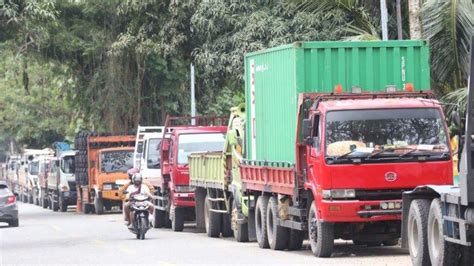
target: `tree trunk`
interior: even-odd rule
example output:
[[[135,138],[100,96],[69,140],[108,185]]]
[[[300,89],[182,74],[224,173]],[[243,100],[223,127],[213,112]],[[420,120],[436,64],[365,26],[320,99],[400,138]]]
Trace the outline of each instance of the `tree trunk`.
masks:
[[[408,1],[409,9],[409,16],[410,34],[410,38],[413,39],[421,39],[421,24],[420,13],[421,5],[420,0],[410,0]]]

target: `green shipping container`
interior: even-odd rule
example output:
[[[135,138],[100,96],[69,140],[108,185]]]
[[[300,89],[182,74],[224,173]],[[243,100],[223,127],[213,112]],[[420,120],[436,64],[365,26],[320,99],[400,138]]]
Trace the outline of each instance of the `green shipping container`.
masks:
[[[246,132],[246,152],[245,157],[252,160],[273,161],[294,163],[296,122],[298,94],[304,92],[333,92],[335,86],[340,84],[345,92],[350,92],[353,86],[361,87],[363,91],[384,91],[388,85],[395,85],[398,90],[404,90],[406,83],[413,83],[415,90],[430,90],[429,49],[426,41],[403,41],[330,42],[300,42],[247,54],[245,58],[245,80],[247,121]]]

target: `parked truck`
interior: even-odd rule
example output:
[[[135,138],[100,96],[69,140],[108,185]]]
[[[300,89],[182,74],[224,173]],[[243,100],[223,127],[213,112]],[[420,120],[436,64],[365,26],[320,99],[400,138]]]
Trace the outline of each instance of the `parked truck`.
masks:
[[[243,139],[245,119],[245,105],[242,104],[231,109],[231,113],[228,124],[225,143],[222,151],[192,153],[188,156],[189,166],[190,185],[195,188],[195,198],[196,204],[195,211],[196,217],[204,217],[204,225],[206,232],[209,237],[229,237],[235,235],[236,240],[240,242],[245,242],[249,240],[247,224],[238,226],[246,228],[234,231],[232,227],[232,215],[234,215],[234,223],[237,219],[237,206],[232,200],[234,193],[239,196],[235,197],[241,199],[241,189],[240,174],[238,165],[242,157],[242,151],[243,143],[238,141],[240,136]],[[249,239],[255,239],[254,233]]]
[[[26,176],[25,180],[20,174],[20,186],[24,195],[29,203],[39,205],[39,199],[40,187],[38,182],[40,170],[40,162],[45,158],[50,157],[54,155],[54,150],[47,148],[43,149],[26,149],[23,156],[26,158]]]
[[[142,167],[143,159],[144,161],[145,144],[147,136],[147,135],[154,134],[161,134],[160,139],[162,138],[164,127],[162,126],[140,126],[140,124],[137,128],[136,142],[135,145],[134,156],[133,167],[139,169]]]
[[[48,194],[47,192],[48,186],[47,182],[48,172],[50,165],[51,159],[47,159],[49,160],[43,160],[40,164],[38,177],[39,197],[39,205],[44,208],[48,208]]]
[[[408,248],[413,265],[474,265],[474,259],[474,139],[474,53],[472,49],[474,45],[474,37],[471,41],[470,69],[464,136],[461,160],[459,182],[456,186],[445,185],[441,186],[433,182],[426,182],[425,184],[403,194],[402,247]],[[456,111],[453,116],[455,122],[460,126],[461,122],[459,115]]]
[[[84,213],[91,213],[102,214],[105,210],[109,210],[114,206],[122,207],[122,196],[119,190],[121,186],[129,182],[127,173],[127,170],[133,167],[133,157],[135,141],[135,136],[131,135],[118,135],[100,136],[87,132],[81,132],[76,136],[75,145],[77,151],[75,159],[75,175],[78,193],[78,205]]]
[[[10,155],[7,160],[6,167],[6,177],[9,187],[11,187],[13,193],[15,193],[19,195],[18,178],[19,173],[21,166],[21,156],[19,155]]]
[[[68,207],[69,206],[77,204],[77,189],[75,175],[75,157],[76,151],[68,149],[60,150],[57,149],[57,153],[55,159],[49,162],[49,169],[47,182],[48,194],[48,203],[50,204],[50,208],[54,211],[66,212]]]
[[[254,233],[260,248],[285,249],[300,249],[304,238],[308,238],[314,255],[320,257],[331,256],[335,239],[351,240],[357,245],[397,245],[401,233],[402,193],[426,182],[439,185],[452,184],[452,163],[447,130],[441,105],[435,100],[429,82],[428,46],[425,41],[387,41],[383,42],[300,42],[245,55],[246,102],[244,130],[232,129],[229,140],[231,155],[217,174],[204,176],[207,180],[228,178],[231,183],[211,200],[225,202],[220,205],[214,204],[213,213],[220,209],[225,217],[230,215],[234,236],[240,241],[245,241]]]
[[[184,227],[184,221],[195,220],[198,228],[203,227],[203,217],[196,217],[194,211],[195,207],[194,188],[189,185],[188,154],[195,152],[205,151],[209,152],[222,150],[224,144],[227,118],[223,117],[167,117],[165,124],[164,135],[160,145],[161,170],[162,174],[159,180],[157,191],[157,201],[155,221],[156,227],[164,227],[171,222],[171,226],[174,231],[182,231]]]

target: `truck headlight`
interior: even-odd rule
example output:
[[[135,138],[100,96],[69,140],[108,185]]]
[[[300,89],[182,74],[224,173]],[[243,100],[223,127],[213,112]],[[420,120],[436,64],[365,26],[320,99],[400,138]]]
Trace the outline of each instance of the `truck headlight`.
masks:
[[[353,189],[335,189],[333,190],[323,190],[322,193],[324,199],[328,199],[333,198],[337,199],[340,198],[355,198],[355,190]]]

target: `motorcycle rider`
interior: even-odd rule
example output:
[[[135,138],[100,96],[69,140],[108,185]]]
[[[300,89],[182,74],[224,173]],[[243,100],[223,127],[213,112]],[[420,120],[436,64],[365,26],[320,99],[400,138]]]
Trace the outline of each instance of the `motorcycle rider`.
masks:
[[[131,204],[130,199],[132,199],[134,195],[138,194],[142,194],[146,195],[150,198],[156,198],[151,193],[147,185],[143,184],[143,179],[140,173],[135,173],[132,177],[132,184],[128,186],[126,190],[127,192],[125,196],[124,211],[126,221],[129,228],[133,226],[133,217],[131,216],[131,212],[130,208]],[[152,217],[154,212],[154,205],[150,202],[148,209]]]

